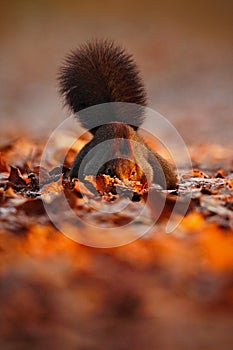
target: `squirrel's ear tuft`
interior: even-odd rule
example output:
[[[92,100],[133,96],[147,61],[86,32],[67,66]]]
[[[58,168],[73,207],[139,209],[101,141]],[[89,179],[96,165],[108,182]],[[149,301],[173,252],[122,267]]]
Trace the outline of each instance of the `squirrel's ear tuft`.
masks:
[[[127,117],[121,113],[113,113],[110,118],[109,122],[125,122],[134,125],[137,118],[135,129],[143,122],[143,108],[146,104],[146,92],[138,69],[131,55],[129,54],[121,47],[108,40],[95,40],[82,45],[76,50],[73,51],[67,56],[63,65],[60,69],[58,77],[59,85],[59,90],[64,99],[65,104],[75,113],[92,106],[112,102],[125,102],[139,105],[138,111],[137,115]],[[79,120],[85,128],[91,129],[90,121],[79,115]]]

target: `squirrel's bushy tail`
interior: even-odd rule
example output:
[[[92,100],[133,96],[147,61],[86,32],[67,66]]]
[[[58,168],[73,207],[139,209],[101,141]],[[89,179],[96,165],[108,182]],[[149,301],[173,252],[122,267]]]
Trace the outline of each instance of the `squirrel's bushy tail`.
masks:
[[[137,67],[131,55],[127,53],[124,49],[108,40],[95,40],[82,45],[76,50],[71,52],[66,58],[64,64],[60,69],[58,78],[59,82],[60,92],[64,99],[66,105],[75,113],[92,106],[112,102],[126,102],[139,105],[137,109],[132,108],[131,114],[127,108],[120,108],[120,114],[118,108],[108,108],[108,112],[107,122],[124,122],[132,126],[136,129],[143,121],[143,108],[146,104],[146,92]],[[79,113],[78,118],[83,126],[88,129],[92,129],[93,119],[89,118],[86,113]]]

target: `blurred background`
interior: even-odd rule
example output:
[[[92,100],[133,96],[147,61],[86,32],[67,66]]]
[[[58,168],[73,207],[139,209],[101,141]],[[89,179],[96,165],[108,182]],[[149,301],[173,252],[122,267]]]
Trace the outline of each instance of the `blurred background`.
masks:
[[[47,136],[68,114],[63,108],[58,95],[56,78],[58,69],[66,53],[87,39],[96,38],[110,38],[117,41],[133,54],[140,68],[148,90],[149,106],[162,114],[174,124],[188,144],[210,142],[228,146],[232,144],[233,110],[233,2],[227,0],[217,1],[166,0],[161,2],[146,0],[90,1],[30,0],[1,1],[0,22],[0,45],[1,49],[0,80],[1,141],[21,132],[37,137]]]

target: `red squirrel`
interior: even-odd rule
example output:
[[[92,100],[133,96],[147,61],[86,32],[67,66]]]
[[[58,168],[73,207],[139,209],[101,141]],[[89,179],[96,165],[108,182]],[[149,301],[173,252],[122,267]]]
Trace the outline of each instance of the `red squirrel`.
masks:
[[[82,182],[87,175],[107,175],[123,180],[138,181],[149,184],[156,183],[167,189],[175,189],[177,185],[177,177],[170,163],[149,147],[138,133],[138,129],[144,120],[144,110],[147,100],[145,88],[138,69],[131,55],[126,52],[123,48],[108,40],[98,40],[88,42],[70,53],[66,58],[64,64],[60,69],[58,78],[60,91],[65,103],[77,117],[82,126],[90,131],[93,135],[92,140],[85,145],[75,158],[70,174],[70,179],[79,178]],[[101,104],[107,104],[99,109],[84,109]],[[112,104],[112,102],[126,102],[122,104]]]

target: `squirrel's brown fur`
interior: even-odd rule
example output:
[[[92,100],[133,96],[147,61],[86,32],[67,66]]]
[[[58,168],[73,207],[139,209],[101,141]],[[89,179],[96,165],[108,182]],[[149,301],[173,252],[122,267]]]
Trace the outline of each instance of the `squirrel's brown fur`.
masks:
[[[143,108],[146,104],[146,92],[137,67],[131,55],[127,53],[124,49],[108,40],[97,40],[88,42],[82,45],[76,50],[73,51],[66,57],[64,65],[61,67],[58,78],[60,87],[60,92],[64,98],[65,104],[70,108],[72,112],[76,113],[92,106],[112,102],[124,102],[137,104],[137,119],[132,121],[133,115],[124,115],[113,109],[108,114],[103,122],[124,122],[129,124],[133,122],[134,129],[143,123]],[[93,121],[81,113],[78,118],[84,128],[91,130]]]
[[[71,178],[77,177],[82,180],[88,175],[106,174],[123,179],[152,183],[153,182],[160,184],[163,188],[175,188],[177,184],[177,178],[170,164],[158,154],[153,152],[136,131],[142,123],[144,117],[143,113],[146,102],[146,93],[138,69],[131,56],[123,49],[109,40],[88,42],[67,56],[64,66],[60,70],[59,76],[60,92],[65,99],[65,103],[76,114],[83,127],[91,131],[94,137],[78,154],[71,169]],[[118,104],[114,102],[127,102]]]

